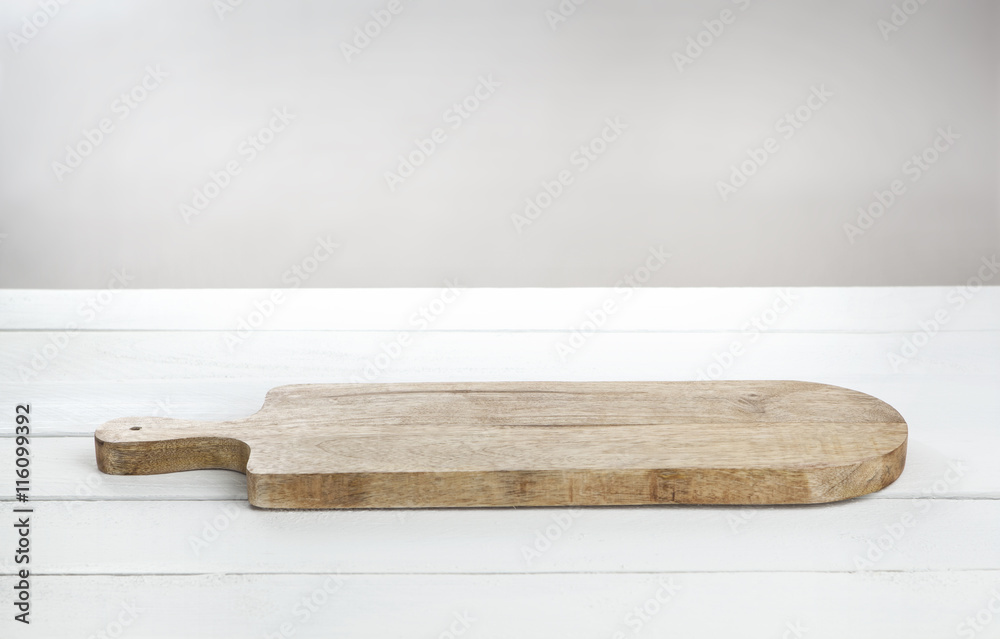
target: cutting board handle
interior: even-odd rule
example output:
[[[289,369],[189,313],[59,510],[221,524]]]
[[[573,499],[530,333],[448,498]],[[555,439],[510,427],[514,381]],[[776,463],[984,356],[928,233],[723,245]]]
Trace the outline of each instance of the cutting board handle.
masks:
[[[109,421],[95,432],[95,444],[98,467],[103,472],[111,474],[154,474],[203,469],[229,469],[245,473],[250,453],[249,445],[235,436],[234,428],[242,425],[242,421],[222,422],[196,421],[162,417],[126,417]]]

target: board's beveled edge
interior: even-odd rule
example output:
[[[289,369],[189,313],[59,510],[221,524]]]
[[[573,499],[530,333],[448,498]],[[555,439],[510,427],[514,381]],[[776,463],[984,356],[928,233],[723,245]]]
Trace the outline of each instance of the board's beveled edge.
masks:
[[[812,496],[808,501],[796,502],[817,504],[841,501],[862,496],[876,492],[891,484],[901,475],[905,465],[909,427],[902,415],[895,407],[878,397],[858,390],[833,384],[817,382],[798,382],[802,384],[820,386],[839,390],[868,398],[879,408],[879,415],[887,421],[871,421],[870,424],[884,427],[891,425],[902,427],[900,443],[894,449],[860,460],[855,463],[821,467],[821,476],[811,482],[810,491]]]
[[[904,432],[901,443],[895,448],[888,452],[870,457],[853,464],[826,467],[823,478],[812,485],[812,491],[815,495],[814,500],[806,503],[826,503],[859,497],[879,491],[896,481],[904,471],[908,440],[908,432]],[[898,422],[905,427],[905,422]]]
[[[848,464],[823,466],[789,466],[784,468],[730,469],[725,468],[585,470],[575,471],[496,471],[485,473],[465,471],[390,473],[293,474],[246,473],[249,503],[255,507],[273,509],[391,509],[468,507],[566,507],[668,505],[784,505],[829,503],[858,497],[880,490],[895,481],[904,469],[908,434],[904,434],[901,443],[890,451]]]

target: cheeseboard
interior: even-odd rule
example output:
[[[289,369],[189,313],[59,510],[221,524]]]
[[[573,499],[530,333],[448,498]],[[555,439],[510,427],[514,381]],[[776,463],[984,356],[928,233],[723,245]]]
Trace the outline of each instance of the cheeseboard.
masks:
[[[797,381],[642,382],[508,382],[285,385],[269,390],[259,411],[243,419],[215,422],[157,417],[123,417],[107,422],[95,432],[97,465],[105,474],[138,475],[218,468],[246,473],[250,505],[280,509],[645,505],[657,504],[784,504],[834,502],[879,490],[900,476],[905,460],[908,427],[900,414],[887,403],[864,393],[830,385]]]

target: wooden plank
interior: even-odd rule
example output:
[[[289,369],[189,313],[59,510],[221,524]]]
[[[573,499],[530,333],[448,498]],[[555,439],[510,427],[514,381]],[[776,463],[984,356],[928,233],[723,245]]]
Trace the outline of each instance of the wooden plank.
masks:
[[[1000,465],[996,464],[994,451],[1000,449],[1000,433],[995,424],[996,411],[981,408],[981,416],[972,423],[963,423],[968,419],[961,414],[949,421],[932,419],[923,412],[909,412],[911,430],[907,445],[907,462],[903,474],[888,487],[861,499],[960,498],[985,498],[1000,499]],[[231,471],[195,471],[142,476],[115,476],[99,472],[96,465],[93,437],[91,429],[86,435],[72,437],[35,437],[32,441],[33,469],[32,498],[36,500],[124,500],[149,499],[196,500],[245,500],[247,496],[245,475]],[[0,437],[0,459],[14,459],[15,441],[11,437]],[[13,500],[13,484],[0,484],[0,500]],[[961,404],[962,398],[955,398],[956,404]]]
[[[882,397],[897,407],[912,427],[910,468],[944,468],[952,460],[967,462],[970,470],[960,485],[969,487],[959,494],[985,496],[996,495],[998,473],[984,456],[999,443],[994,417],[1000,409],[996,376],[964,374],[958,371],[977,367],[983,348],[972,339],[934,353],[929,344],[911,364],[919,371],[925,364],[942,372],[935,374],[911,374],[909,367],[894,375],[858,375],[866,369],[851,357],[864,350],[839,336],[819,335],[815,340],[823,347],[806,352],[780,344],[787,336],[769,335],[771,341],[761,353],[748,353],[732,368],[743,373],[768,373],[794,369],[808,379],[851,387]],[[89,434],[105,420],[130,414],[159,414],[191,419],[230,419],[248,415],[259,407],[265,390],[281,378],[199,380],[200,364],[191,362],[180,378],[139,381],[116,379],[112,385],[98,380],[1,384],[4,396],[35,403],[36,434]],[[677,356],[650,358],[648,353],[636,353],[633,361],[622,361],[613,349],[601,350],[601,366],[572,367],[562,376],[557,365],[542,366],[535,360],[511,367],[509,351],[478,345],[469,354],[480,361],[476,369],[462,369],[462,378],[513,379],[642,379],[633,372],[642,371],[651,379],[679,377],[689,363]],[[441,351],[429,350],[403,374],[387,370],[383,377],[417,381],[441,379],[446,371],[433,363]],[[141,360],[149,360],[141,367],[154,372],[174,363],[171,359],[137,358],[135,354],[108,355],[111,339],[97,346],[110,367],[117,358],[119,370],[134,367],[134,378],[149,377],[138,372]],[[906,486],[909,494],[924,487],[914,484],[908,471],[889,491]],[[184,350],[187,340],[174,336],[161,350]],[[779,347],[786,360],[784,367],[777,367],[771,355]],[[79,379],[92,380],[91,369],[81,368]],[[689,342],[678,338],[671,343],[683,351]],[[840,375],[829,371],[840,368],[850,372]],[[303,376],[289,381],[309,381],[314,378]],[[7,436],[11,432],[9,424],[0,429]],[[929,353],[930,361],[920,359]],[[78,479],[71,484],[76,491]]]
[[[48,346],[59,339],[58,334],[43,332],[0,332],[0,383],[87,381],[213,379],[267,379],[273,386],[286,383],[309,383],[431,381],[598,381],[725,379],[800,379],[812,381],[818,376],[879,375],[1000,375],[1000,331],[937,333],[912,352],[903,350],[910,336],[899,334],[764,333],[752,341],[739,334],[643,333],[612,333],[591,335],[570,355],[564,358],[558,349],[572,337],[566,333],[512,332],[423,333],[402,344],[384,333],[294,332],[263,332],[250,334],[242,344],[230,349],[222,332],[88,332],[72,335],[62,348]]]
[[[106,381],[73,381],[22,383],[0,383],[0,395],[15,403],[30,403],[34,417],[33,432],[36,437],[91,434],[105,421],[127,415],[150,415],[196,419],[223,420],[245,417],[259,409],[266,393],[274,384],[267,380],[127,380],[123,379],[110,384]],[[8,424],[0,424],[0,436],[10,436],[13,432]]]
[[[183,338],[127,333],[110,340],[80,341],[78,334],[28,383],[15,374],[0,381],[3,397],[29,398],[41,417],[35,467],[40,523],[32,537],[45,572],[326,572],[351,568],[363,572],[502,572],[509,575],[470,575],[442,588],[444,576],[396,575],[381,577],[357,599],[330,597],[344,606],[314,628],[291,611],[314,587],[280,587],[281,575],[90,577],[42,577],[34,592],[40,609],[60,610],[43,634],[57,636],[107,628],[123,612],[111,595],[143,594],[150,627],[129,626],[137,635],[222,634],[245,622],[245,634],[278,633],[285,621],[302,637],[342,628],[348,634],[441,635],[447,624],[419,624],[437,602],[504,603],[494,624],[477,626],[482,635],[589,635],[604,627],[593,615],[628,586],[613,579],[651,576],[549,574],[502,589],[519,572],[696,570],[721,586],[707,589],[700,614],[663,630],[675,634],[721,634],[734,627],[704,625],[737,618],[741,635],[779,637],[788,629],[761,617],[783,602],[796,602],[809,636],[892,636],[942,636],[987,607],[1000,574],[968,569],[995,566],[1000,468],[991,457],[1000,445],[996,325],[995,289],[984,289],[896,370],[887,359],[939,309],[952,310],[943,287],[929,297],[915,289],[853,289],[828,289],[838,302],[795,304],[755,337],[736,324],[760,315],[772,301],[758,291],[727,297],[655,298],[642,290],[605,324],[604,331],[700,329],[704,332],[667,339],[654,334],[621,340],[609,333],[593,335],[565,362],[555,350],[602,300],[601,295],[569,303],[541,289],[530,301],[480,302],[465,294],[423,330],[409,324],[409,314],[441,293],[384,302],[370,297],[346,312],[320,296],[273,317],[230,352],[222,340],[253,307],[254,295],[236,291],[237,303],[207,304],[215,316],[157,307],[156,294],[137,306],[109,304],[87,328],[103,329],[117,322],[188,329],[211,325],[220,335]],[[265,338],[265,334],[298,327],[405,330],[414,340],[376,376],[377,381],[626,380],[692,380],[736,341],[746,348],[720,378],[799,378],[846,386],[876,395],[899,409],[911,427],[907,469],[895,483],[875,495],[824,507],[580,509],[524,509],[512,510],[269,512],[248,507],[242,475],[224,470],[142,477],[113,477],[95,471],[91,438],[45,438],[45,434],[90,433],[105,419],[131,414],[158,414],[190,419],[233,419],[256,411],[265,390],[279,383],[347,382],[389,345],[394,335],[375,331],[330,339],[317,332],[300,341]],[[49,344],[56,333],[26,331],[16,340],[0,334],[0,361],[9,372]],[[0,319],[30,316],[61,329],[88,294],[63,308],[0,303]],[[783,333],[800,330],[897,331],[854,339],[818,334],[787,342]],[[888,548],[870,570],[838,575],[827,570],[849,570],[881,537]],[[435,336],[437,330],[478,330],[498,328],[475,339]],[[606,588],[578,606],[588,578]],[[544,330],[550,334],[507,337],[507,327]],[[978,338],[953,339],[952,332],[992,329]],[[732,574],[733,569],[819,572]],[[551,544],[528,563],[540,535]],[[69,496],[126,501],[44,501]],[[10,437],[0,439],[0,455],[11,455]],[[852,581],[835,589],[822,585],[842,577]],[[9,529],[0,529],[0,545],[11,546]],[[290,365],[266,362],[287,351]],[[634,635],[618,614],[614,627]],[[11,574],[10,559],[1,556],[2,573]],[[241,583],[273,579],[253,590]],[[161,578],[172,583],[167,589],[149,586]],[[221,501],[166,502],[162,499],[209,499]],[[969,574],[982,580],[964,589]],[[906,533],[888,542],[900,524]],[[486,579],[478,590],[467,579]],[[288,592],[283,606],[272,595]],[[916,623],[900,630],[901,618]],[[63,589],[45,594],[58,581]]]
[[[815,339],[825,346],[808,354],[791,348],[780,349],[787,355],[786,370],[798,371],[806,378],[857,389],[882,398],[898,408],[911,427],[909,470],[888,489],[892,494],[904,487],[907,495],[925,488],[916,482],[925,475],[915,471],[926,467],[932,477],[954,460],[965,462],[970,470],[959,485],[961,494],[973,496],[996,496],[1000,471],[988,458],[987,452],[1000,446],[1000,432],[995,426],[995,416],[1000,410],[1000,396],[996,392],[1000,376],[957,373],[982,355],[974,340],[955,349],[935,354],[931,364],[943,373],[912,375],[907,368],[894,375],[866,375],[860,364],[844,376],[831,373],[830,369],[851,368],[849,355],[860,349],[833,336],[820,336]],[[192,362],[181,379],[94,381],[84,368],[78,381],[0,384],[2,395],[16,402],[32,401],[35,416],[35,435],[90,434],[105,420],[132,414],[154,414],[189,419],[233,419],[249,415],[260,407],[265,391],[279,379],[198,379],[199,367]],[[607,352],[602,366],[576,369],[561,377],[592,380],[629,378],[628,372],[642,368],[652,379],[677,377],[686,365],[675,357],[658,359],[658,366],[621,361],[615,352]],[[481,358],[479,369],[462,371],[465,378],[485,377],[489,366],[497,367],[488,379],[558,379],[558,368],[524,364],[524,368],[505,366],[504,354],[485,348],[471,353]],[[385,377],[424,381],[444,378],[443,369],[432,364],[438,351],[430,351],[422,368],[414,364],[406,376],[387,371]],[[741,372],[780,372],[772,357],[747,353]],[[171,362],[152,361],[144,365],[145,370],[157,371]],[[12,433],[10,424],[0,425],[0,433],[8,436]],[[140,365],[123,357],[120,368]],[[74,478],[70,486],[74,495],[80,478]],[[178,339],[172,342],[179,350],[186,340]],[[291,381],[310,381],[307,376]],[[148,377],[135,371],[135,378]],[[86,463],[93,462],[88,452]]]
[[[616,639],[627,637],[743,637],[750,639],[849,637],[858,639],[967,637],[990,636],[996,624],[998,570],[959,572],[790,574],[786,573],[659,573],[624,575],[410,575],[378,576],[331,573],[306,575],[66,576],[39,577],[35,582],[31,631],[45,637],[93,636],[214,638],[223,636],[264,637],[270,639],[344,637],[590,637]],[[7,614],[0,623],[4,637],[24,629]]]
[[[630,507],[397,510],[318,510],[288,511],[257,509],[242,501],[123,501],[35,502],[32,563],[36,572],[57,574],[232,573],[328,572],[407,573],[651,572],[672,570],[689,572],[937,570],[1000,569],[1000,501],[961,499],[859,499],[822,506],[722,507]],[[0,557],[0,572],[13,573],[12,552]],[[0,541],[13,544],[13,528],[5,526]]]
[[[120,380],[110,384],[105,381],[77,381],[26,383],[0,383],[0,395],[15,403],[31,402],[35,420],[33,431],[36,436],[91,435],[104,421],[128,415],[150,415],[197,420],[228,420],[246,417],[260,408],[266,393],[275,383],[266,379],[204,379]],[[1000,395],[994,391],[1000,386],[1000,376],[955,374],[935,375],[866,375],[861,372],[842,376],[824,373],[824,362],[794,364],[814,381],[852,388],[884,399],[898,409],[911,426],[917,442],[929,437],[947,450],[949,441],[986,441],[1000,433],[993,416],[1000,413]],[[523,373],[517,370],[503,370],[496,375],[500,381],[516,381]],[[579,381],[601,381],[600,371],[588,369]],[[0,424],[0,436],[12,434],[9,424]],[[407,381],[437,381],[427,375]],[[982,447],[969,445],[967,452],[976,454]],[[961,358],[952,356],[952,361],[961,362]],[[669,374],[669,363],[663,366]]]
[[[68,290],[0,289],[0,330],[64,330],[70,322],[82,330],[199,330],[234,331],[241,322],[254,323],[257,330],[445,331],[457,330],[575,330],[609,304],[604,331],[748,331],[760,330],[775,331],[917,331],[921,321],[931,320],[942,309],[949,315],[941,331],[996,330],[1000,316],[1000,287],[977,287],[707,288],[562,288],[461,289],[454,288],[382,289],[308,289]],[[272,303],[276,291],[282,301]]]
[[[138,475],[217,468],[246,472],[250,504],[270,508],[372,508],[668,504],[773,504],[830,502],[877,491],[897,479],[905,463],[907,427],[897,410],[870,395],[834,386],[795,381],[705,382],[547,382],[291,385],[269,390],[260,411],[241,421],[209,422],[157,417],[126,417],[106,422],[95,434],[98,467],[107,474]]]
[[[93,435],[77,437],[34,437],[31,443],[32,468],[31,499],[35,501],[112,500],[134,500],[153,499],[176,500],[245,500],[247,496],[246,479],[242,473],[216,470],[193,471],[140,477],[111,475],[99,472],[96,463]],[[14,459],[15,441],[12,437],[0,438],[0,459]],[[0,501],[14,501],[14,484],[0,485]]]

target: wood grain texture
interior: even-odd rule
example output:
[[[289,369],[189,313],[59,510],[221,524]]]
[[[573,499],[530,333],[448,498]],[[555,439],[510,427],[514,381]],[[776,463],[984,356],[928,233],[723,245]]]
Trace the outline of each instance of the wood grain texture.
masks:
[[[892,406],[863,393],[828,385],[789,381],[707,382],[536,382],[292,385],[269,390],[261,410],[246,419],[214,423],[151,417],[114,419],[95,432],[98,468],[109,474],[150,474],[208,468],[225,468],[246,473],[250,504],[270,508],[352,508],[686,504],[771,504],[831,502],[873,492],[894,481],[904,467],[907,425]]]

